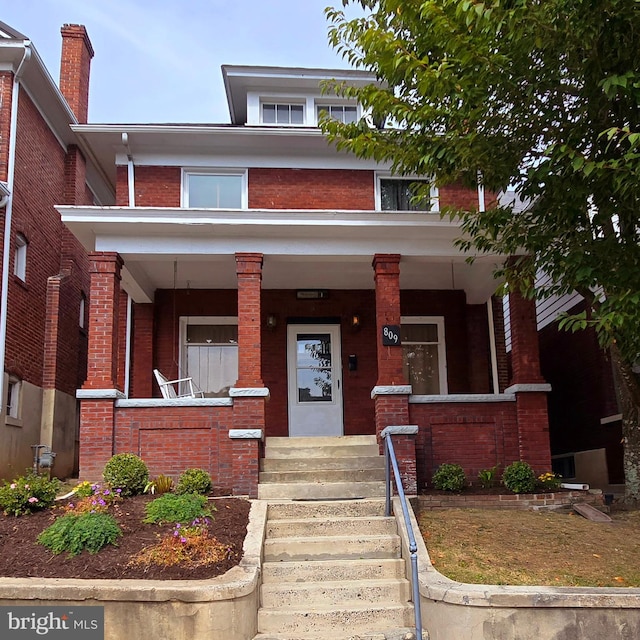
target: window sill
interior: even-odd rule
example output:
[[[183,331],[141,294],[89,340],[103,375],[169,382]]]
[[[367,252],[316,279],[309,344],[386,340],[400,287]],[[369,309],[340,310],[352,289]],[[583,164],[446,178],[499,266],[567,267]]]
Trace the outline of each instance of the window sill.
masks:
[[[30,291],[30,288],[28,284],[18,276],[14,274],[12,275],[13,281],[14,283],[18,285],[26,291]]]
[[[22,419],[17,418],[9,416],[5,416],[5,423],[7,426],[22,427],[23,427],[23,423]]]

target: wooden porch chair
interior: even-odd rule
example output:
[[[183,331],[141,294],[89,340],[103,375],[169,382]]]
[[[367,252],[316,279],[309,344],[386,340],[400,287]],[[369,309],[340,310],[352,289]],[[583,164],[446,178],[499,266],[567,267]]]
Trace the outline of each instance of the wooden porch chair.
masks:
[[[187,398],[200,398],[204,397],[204,392],[197,388],[191,377],[169,380],[157,369],[154,369],[154,374],[164,399]],[[181,382],[185,390],[181,394],[180,387]]]

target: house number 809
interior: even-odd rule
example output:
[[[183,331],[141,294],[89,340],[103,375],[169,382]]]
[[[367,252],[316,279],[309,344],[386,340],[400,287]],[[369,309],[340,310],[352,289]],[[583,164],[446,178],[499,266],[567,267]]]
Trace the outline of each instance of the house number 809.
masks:
[[[385,325],[382,330],[382,342],[383,346],[397,346],[401,344],[400,337],[400,327],[396,325]]]

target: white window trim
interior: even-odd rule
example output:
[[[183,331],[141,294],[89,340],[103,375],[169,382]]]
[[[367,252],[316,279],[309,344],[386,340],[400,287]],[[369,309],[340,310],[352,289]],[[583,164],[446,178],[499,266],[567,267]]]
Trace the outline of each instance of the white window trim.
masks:
[[[180,368],[179,377],[183,377],[184,372],[186,372],[186,347],[187,325],[238,325],[238,316],[180,316],[179,321],[179,358]]]
[[[13,274],[25,283],[26,281],[27,258],[28,246],[28,239],[21,233],[17,233],[15,240]]]
[[[22,389],[22,380],[14,376],[9,376],[9,380],[7,386],[7,395],[5,407],[6,415],[7,420],[16,423],[16,421],[20,421],[21,415]]]
[[[266,96],[261,96],[259,102],[259,125],[270,127],[276,126],[293,127],[308,127],[310,122],[309,117],[309,109],[308,100],[301,98],[273,97]],[[303,119],[303,123],[270,123],[264,122],[263,115],[263,108],[265,104],[270,104],[291,106],[293,105],[302,107]]]
[[[377,211],[382,211],[381,200],[381,180],[424,181],[430,181],[429,177],[413,175],[403,176],[394,175],[390,172],[376,172],[375,177],[375,206]],[[438,188],[432,180],[430,189],[431,205],[431,209],[427,211],[417,211],[411,213],[436,213],[440,211],[439,202],[439,192]]]
[[[181,208],[189,208],[188,201],[188,177],[191,175],[210,175],[214,176],[223,175],[240,176],[242,180],[241,209],[248,209],[248,171],[245,169],[235,169],[211,167],[197,167],[193,168],[187,167],[183,167],[181,173]]]
[[[443,316],[401,316],[401,325],[406,324],[436,324],[438,333],[438,341],[437,345],[438,349],[439,377],[440,383],[440,395],[448,395],[447,367],[446,354],[445,322]]]
[[[318,116],[318,108],[339,107],[356,107],[356,122],[360,120],[362,116],[362,110],[360,105],[354,101],[345,99],[337,99],[324,98],[314,100],[314,114],[315,126],[318,126],[319,121]]]

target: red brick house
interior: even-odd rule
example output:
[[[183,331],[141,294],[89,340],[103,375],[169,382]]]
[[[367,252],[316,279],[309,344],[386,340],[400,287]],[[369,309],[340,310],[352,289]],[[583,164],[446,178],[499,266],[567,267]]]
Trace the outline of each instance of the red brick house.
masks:
[[[411,179],[392,176],[387,168],[334,150],[316,126],[320,112],[349,121],[361,116],[359,105],[320,92],[320,82],[329,77],[360,84],[376,79],[358,71],[223,66],[231,125],[72,125],[85,156],[93,158],[116,192],[116,206],[88,206],[78,203],[58,207],[63,221],[90,254],[90,313],[87,379],[77,393],[81,403],[80,476],[96,478],[113,452],[133,451],[144,458],[153,474],[176,475],[189,466],[207,468],[218,491],[256,495],[263,437],[373,434],[389,426],[405,427],[398,444],[410,493],[427,484],[435,467],[444,462],[460,462],[472,480],[481,469],[523,458],[541,472],[550,468],[545,382],[540,375],[534,305],[526,300],[512,299],[512,378],[508,380],[501,304],[491,298],[497,284],[491,274],[502,257],[481,256],[471,265],[453,244],[461,232],[457,223],[440,217],[439,208],[449,204],[482,208],[486,194],[454,187],[432,189],[432,199],[417,211],[410,198]],[[192,377],[204,397],[164,399],[154,379],[154,368],[170,379]]]
[[[0,296],[0,370],[5,374],[0,377],[0,478],[15,477],[33,464],[33,445],[44,444],[56,453],[54,473],[62,477],[71,475],[77,467],[78,419],[76,389],[86,378],[87,337],[86,333],[87,301],[90,285],[87,252],[62,223],[55,204],[82,205],[113,202],[113,192],[91,162],[87,163],[70,126],[87,120],[89,68],[93,50],[83,26],[64,25],[60,85],[55,85],[30,39],[0,22],[0,211],[3,233]]]

